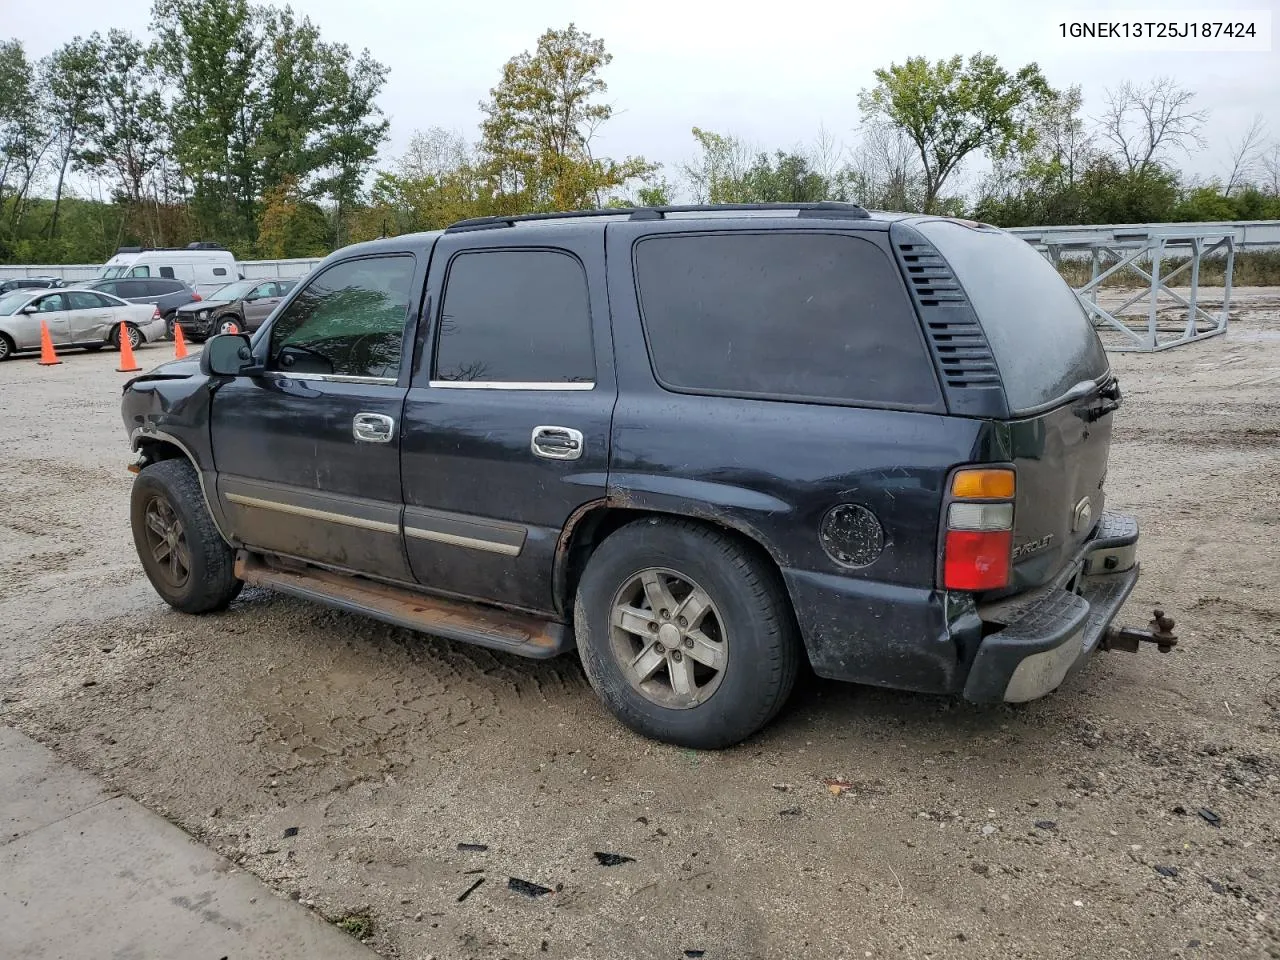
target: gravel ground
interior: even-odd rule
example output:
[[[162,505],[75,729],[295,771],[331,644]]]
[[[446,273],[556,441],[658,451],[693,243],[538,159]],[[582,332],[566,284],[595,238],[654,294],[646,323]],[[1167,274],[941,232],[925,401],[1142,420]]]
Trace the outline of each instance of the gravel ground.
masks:
[[[390,958],[683,958],[895,957],[1280,957],[1280,540],[1280,290],[1238,290],[1229,335],[1159,355],[1113,355],[1126,394],[1108,479],[1111,505],[1140,516],[1144,573],[1123,621],[1142,625],[1158,605],[1179,621],[1175,653],[1103,654],[1054,696],[1020,708],[993,708],[806,679],[782,717],[743,747],[701,754],[646,742],[619,727],[596,701],[573,658],[539,664],[427,638],[261,591],[247,591],[226,614],[195,619],[169,611],[150,590],[135,559],[127,524],[128,452],[118,412],[117,354],[67,355],[57,368],[23,360],[0,364],[0,721],[15,725],[164,815],[277,888],[353,930]],[[534,898],[508,889],[511,876],[552,889]],[[139,352],[144,367],[169,356],[161,344]],[[596,852],[623,854],[634,861],[602,867]]]

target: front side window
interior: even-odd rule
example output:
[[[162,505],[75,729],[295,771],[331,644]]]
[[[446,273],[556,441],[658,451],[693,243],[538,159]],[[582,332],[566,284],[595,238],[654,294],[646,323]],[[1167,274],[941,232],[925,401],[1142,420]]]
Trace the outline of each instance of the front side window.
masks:
[[[268,282],[259,285],[252,290],[248,296],[251,299],[259,299],[271,297],[275,295],[274,287],[273,283]]]
[[[133,268],[128,275],[132,277],[138,277],[145,278],[150,276],[150,271],[149,267],[145,265],[141,265]]]
[[[271,326],[268,368],[285,372],[353,377],[394,379],[399,373],[404,329],[413,297],[414,258],[406,255],[365,258],[338,263],[312,279]]]
[[[63,294],[57,294],[41,298],[38,305],[41,313],[65,311],[67,308],[66,299]]]
[[[593,383],[595,373],[586,275],[580,261],[567,253],[544,250],[466,252],[455,257],[449,268],[441,310],[433,381],[441,383],[552,384]]]
[[[766,233],[663,235],[642,239],[635,248],[634,261],[646,337],[656,378],[668,389],[740,396],[918,408],[938,406],[941,395],[932,361],[895,263],[873,242],[853,235],[773,231]]]

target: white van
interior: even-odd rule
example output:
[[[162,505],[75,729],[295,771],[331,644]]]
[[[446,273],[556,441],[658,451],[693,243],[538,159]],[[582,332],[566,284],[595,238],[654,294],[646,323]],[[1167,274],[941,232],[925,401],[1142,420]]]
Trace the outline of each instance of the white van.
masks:
[[[150,277],[183,280],[203,294],[219,286],[241,278],[241,272],[231,252],[213,243],[193,243],[185,248],[148,249],[137,247],[123,247],[103,266],[98,275],[99,279]]]

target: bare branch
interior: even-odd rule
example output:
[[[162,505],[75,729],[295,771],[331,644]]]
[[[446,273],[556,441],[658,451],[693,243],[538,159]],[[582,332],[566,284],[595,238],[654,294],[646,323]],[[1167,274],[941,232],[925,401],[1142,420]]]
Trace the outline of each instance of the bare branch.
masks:
[[[1106,93],[1107,107],[1097,120],[1102,137],[1113,145],[1118,158],[1129,173],[1145,173],[1152,167],[1162,165],[1173,152],[1190,152],[1191,146],[1205,146],[1200,131],[1208,116],[1206,111],[1191,109],[1196,93],[1177,85],[1173,78],[1161,77],[1139,86],[1127,81]]]
[[[1229,196],[1235,187],[1242,186],[1253,177],[1265,147],[1266,129],[1265,123],[1261,114],[1257,114],[1245,133],[1233,148],[1231,157],[1232,166],[1223,191],[1223,196]]]

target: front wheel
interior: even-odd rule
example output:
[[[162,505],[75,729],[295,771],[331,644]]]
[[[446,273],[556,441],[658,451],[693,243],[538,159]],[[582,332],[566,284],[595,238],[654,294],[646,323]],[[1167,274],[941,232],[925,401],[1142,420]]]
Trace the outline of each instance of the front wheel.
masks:
[[[575,630],[586,675],[598,694],[621,721],[644,736],[685,747],[716,749],[738,743],[768,723],[784,704],[795,682],[801,650],[787,596],[774,570],[756,550],[725,533],[689,521],[648,518],[621,527],[594,552],[581,579],[575,605]]]
[[[242,326],[235,318],[225,318],[219,323],[218,332],[221,334],[236,334],[241,332]]]
[[[197,614],[224,609],[239,593],[244,584],[234,575],[234,552],[222,538],[209,514],[195,469],[187,460],[171,459],[150,464],[137,475],[133,485],[131,499],[131,526],[136,549],[145,572],[156,591],[169,605],[184,613]]]

